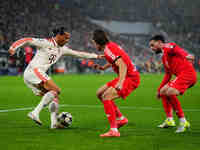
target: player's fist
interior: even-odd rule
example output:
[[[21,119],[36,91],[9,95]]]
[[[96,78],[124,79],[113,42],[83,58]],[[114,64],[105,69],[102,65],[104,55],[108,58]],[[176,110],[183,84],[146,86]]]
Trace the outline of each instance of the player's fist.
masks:
[[[157,98],[160,99],[161,97],[160,92],[157,92]]]
[[[15,50],[11,48],[8,50],[8,51],[11,56],[13,56],[15,54]]]
[[[116,90],[119,91],[122,89],[122,83],[118,82],[115,87]]]
[[[103,70],[102,66],[101,66],[98,64],[94,64],[93,63],[92,68],[99,70]]]
[[[98,54],[97,59],[101,59],[105,58],[105,55],[99,55]]]

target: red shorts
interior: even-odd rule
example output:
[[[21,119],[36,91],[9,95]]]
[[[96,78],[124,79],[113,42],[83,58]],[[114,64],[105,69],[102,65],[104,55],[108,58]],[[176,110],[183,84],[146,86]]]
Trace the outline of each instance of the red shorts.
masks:
[[[197,81],[197,77],[196,72],[191,72],[187,71],[189,72],[184,72],[180,74],[173,80],[168,83],[168,86],[176,89],[181,93],[179,94],[183,94],[186,90],[187,89],[193,86]]]
[[[117,91],[119,96],[123,98],[124,99],[134,90],[138,87],[140,83],[140,79],[139,74],[137,76],[133,77],[126,77],[123,84],[122,89]],[[115,78],[115,79],[107,83],[108,88],[109,87],[113,87],[114,89],[119,80],[119,78]]]

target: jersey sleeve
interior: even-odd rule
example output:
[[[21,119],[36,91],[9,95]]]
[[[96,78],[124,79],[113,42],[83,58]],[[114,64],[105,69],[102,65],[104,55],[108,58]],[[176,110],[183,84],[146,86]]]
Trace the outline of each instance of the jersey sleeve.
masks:
[[[83,58],[89,58],[87,59],[96,58],[98,57],[98,55],[94,53],[90,53],[84,52],[73,50],[66,46],[62,47],[62,49],[63,55],[70,56],[78,57]]]
[[[164,47],[165,49],[165,50],[168,55],[173,55],[171,56],[176,55],[183,57],[184,58],[188,56],[189,55],[185,50],[181,48],[177,45],[174,43],[167,43],[167,45],[166,43]]]
[[[10,48],[16,50],[18,48],[22,47],[26,45],[30,45],[35,46],[38,48],[40,48],[46,45],[47,45],[47,41],[44,39],[30,38],[23,38],[21,39],[16,41],[12,44]]]

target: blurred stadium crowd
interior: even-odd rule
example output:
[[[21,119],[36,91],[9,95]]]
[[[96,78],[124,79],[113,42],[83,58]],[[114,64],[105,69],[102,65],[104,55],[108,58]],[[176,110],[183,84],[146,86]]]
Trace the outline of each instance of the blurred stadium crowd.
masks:
[[[103,28],[100,24],[96,24],[92,22],[93,19],[103,21],[108,24],[113,21],[124,22],[130,22],[151,23],[154,29],[147,33],[134,33],[129,34],[125,33],[116,33],[104,28],[109,34],[112,40],[121,45],[128,53],[138,68],[140,72],[156,72],[160,73],[162,70],[162,65],[160,61],[160,56],[155,56],[148,47],[148,40],[153,34],[160,33],[167,37],[167,41],[174,41],[194,55],[196,59],[194,63],[195,67],[199,70],[200,62],[200,55],[199,51],[200,45],[200,21],[198,11],[200,7],[200,0],[193,0],[193,3],[187,0],[170,0],[166,1],[162,0],[126,0],[126,3],[121,0],[74,0],[70,1],[60,0],[36,0],[32,1],[28,0],[18,0],[16,1],[10,0],[2,1],[1,0],[0,9],[0,75],[17,75],[22,73],[24,69],[30,61],[36,51],[35,47],[26,47],[18,52],[14,57],[9,57],[7,51],[11,43],[20,38],[25,37],[34,37],[43,38],[50,37],[53,28],[63,26],[72,34],[69,46],[73,48],[91,52],[94,51],[91,42],[91,33],[94,29]],[[65,57],[52,67],[54,68],[48,72],[53,73],[95,72],[90,66],[94,63],[93,60],[85,60],[68,57]],[[99,63],[105,63],[102,59]]]

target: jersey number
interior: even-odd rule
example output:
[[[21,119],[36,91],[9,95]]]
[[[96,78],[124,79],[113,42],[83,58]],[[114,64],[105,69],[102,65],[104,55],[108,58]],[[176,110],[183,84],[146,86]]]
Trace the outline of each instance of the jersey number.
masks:
[[[49,58],[49,62],[50,64],[53,63],[56,59],[56,55],[55,54],[51,54]]]

